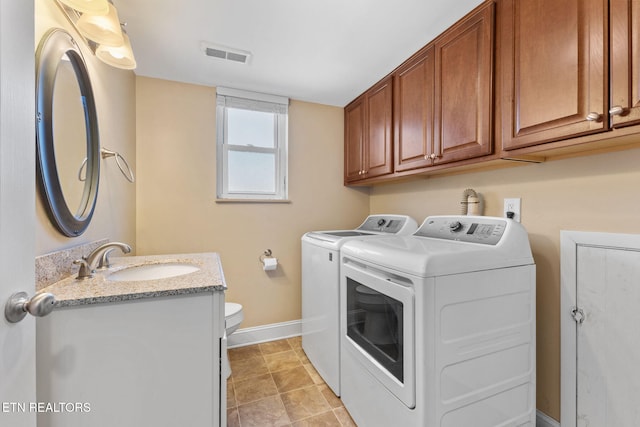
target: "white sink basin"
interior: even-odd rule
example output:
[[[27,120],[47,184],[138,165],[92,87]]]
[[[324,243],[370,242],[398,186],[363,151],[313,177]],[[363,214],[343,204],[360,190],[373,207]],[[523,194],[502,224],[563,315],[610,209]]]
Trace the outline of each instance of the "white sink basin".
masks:
[[[140,281],[164,279],[188,274],[199,270],[200,268],[191,264],[174,262],[176,263],[170,263],[148,264],[128,267],[110,274],[106,279],[113,281]]]

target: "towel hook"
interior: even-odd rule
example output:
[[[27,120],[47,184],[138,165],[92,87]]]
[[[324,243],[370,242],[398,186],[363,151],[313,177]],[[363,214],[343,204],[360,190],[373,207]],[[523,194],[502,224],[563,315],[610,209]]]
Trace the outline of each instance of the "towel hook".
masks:
[[[101,148],[101,155],[102,159],[106,159],[111,157],[115,157],[116,163],[118,167],[123,175],[129,182],[134,183],[135,179],[133,171],[124,157],[118,152],[110,150],[106,148]],[[83,177],[83,172],[86,166],[87,162],[87,158],[85,158],[82,163],[78,172],[78,181],[86,181],[86,171]]]
[[[124,157],[118,152],[113,151],[106,148],[101,148],[101,155],[104,160],[110,157],[115,157],[116,163],[124,177],[130,182],[133,183],[135,182],[134,174],[132,169],[129,165]],[[124,163],[124,166],[121,164]]]

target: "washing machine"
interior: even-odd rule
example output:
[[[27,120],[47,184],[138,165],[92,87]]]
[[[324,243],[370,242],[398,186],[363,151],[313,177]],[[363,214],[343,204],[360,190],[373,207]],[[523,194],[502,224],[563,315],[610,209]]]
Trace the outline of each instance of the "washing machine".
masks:
[[[413,236],[396,236],[346,242],[341,249],[340,315],[341,319],[341,398],[356,424],[369,427],[386,426],[457,427],[535,426],[535,345],[535,268],[527,233],[521,224],[510,219],[475,216],[433,216],[427,218]]]
[[[401,215],[369,215],[360,226],[352,230],[336,230],[308,232],[302,236],[302,346],[307,356],[315,368],[336,395],[340,396],[340,339],[339,316],[340,248],[345,242],[356,239],[369,239],[391,235],[409,235],[417,229],[417,222],[409,216]]]

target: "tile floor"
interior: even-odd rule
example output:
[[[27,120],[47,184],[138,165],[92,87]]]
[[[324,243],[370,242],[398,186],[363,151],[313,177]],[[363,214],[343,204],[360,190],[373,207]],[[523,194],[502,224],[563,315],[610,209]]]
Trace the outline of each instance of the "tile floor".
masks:
[[[289,426],[293,427],[314,426],[356,427],[341,401],[324,382],[305,355],[299,337],[248,346],[230,349],[229,356],[232,374],[227,383],[227,410],[228,426],[239,427],[248,427]]]

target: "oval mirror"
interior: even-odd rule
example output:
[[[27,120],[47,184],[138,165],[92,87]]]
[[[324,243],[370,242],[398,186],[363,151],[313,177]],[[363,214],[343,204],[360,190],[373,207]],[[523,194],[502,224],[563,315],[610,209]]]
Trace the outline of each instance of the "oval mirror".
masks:
[[[43,203],[52,222],[62,234],[72,237],[78,236],[86,230],[94,212],[98,191],[100,156],[99,136],[95,103],[89,77],[82,54],[70,34],[60,29],[52,29],[43,37],[37,49],[36,94],[37,124],[36,140],[37,148],[37,178]]]

